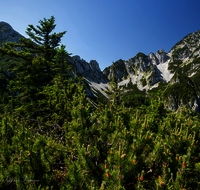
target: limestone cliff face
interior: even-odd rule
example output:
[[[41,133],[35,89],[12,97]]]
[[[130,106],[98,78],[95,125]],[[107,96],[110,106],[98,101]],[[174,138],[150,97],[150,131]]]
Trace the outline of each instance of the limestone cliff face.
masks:
[[[97,91],[98,91],[102,94],[109,99],[111,98],[102,90],[106,90],[106,86],[108,88],[110,88],[108,84],[109,80],[102,72],[99,67],[99,63],[95,60],[91,60],[89,63],[85,61],[86,60],[80,58],[80,56],[76,55],[69,59],[69,61],[73,63],[74,71],[72,74],[73,77],[77,76],[77,74],[78,74],[86,79],[85,80],[88,84],[88,86],[86,88],[86,92],[87,96],[92,98],[97,96],[93,93]]]
[[[174,110],[178,112],[183,107],[187,105],[193,110],[200,113],[200,89],[198,85],[200,84],[200,31],[195,31],[197,32],[189,34],[172,47],[170,51],[167,54],[163,49],[156,52],[155,54],[151,52],[148,56],[140,52],[135,56],[127,60],[120,59],[113,63],[116,65],[116,75],[120,86],[125,90],[129,82],[136,86],[141,91],[146,90],[146,94],[155,88],[159,90],[161,84],[165,86],[164,93],[165,105],[166,109]],[[103,90],[111,90],[109,83],[111,82],[113,75],[112,65],[107,67],[102,72],[99,67],[99,63],[95,60],[92,60],[88,63],[78,55],[67,58],[73,65],[74,69],[71,73],[74,77],[78,75],[84,77],[87,84],[86,93],[88,97],[96,97],[97,92],[101,94],[110,100],[113,100]],[[0,22],[0,44],[8,42],[19,42],[18,39],[23,36],[14,30],[8,23]],[[18,48],[19,52],[22,49]]]
[[[82,59],[79,58],[81,57],[77,55],[72,57],[73,65],[76,69],[82,76],[86,78],[90,81],[98,83],[102,82],[103,83],[107,83],[109,81],[106,77],[102,72],[99,67],[99,63],[95,60],[90,60],[90,62],[89,63]]]

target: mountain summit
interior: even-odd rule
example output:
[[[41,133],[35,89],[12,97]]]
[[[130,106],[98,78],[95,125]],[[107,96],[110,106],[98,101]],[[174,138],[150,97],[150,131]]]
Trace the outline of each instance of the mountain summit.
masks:
[[[13,42],[19,43],[18,39],[19,40],[22,37],[24,37],[16,31],[7,23],[3,21],[1,21],[0,24],[0,48],[2,45],[2,43]],[[18,51],[22,51],[21,50],[20,46],[19,48],[17,48]]]
[[[73,64],[75,70],[71,73],[74,77],[78,75],[84,77],[87,83],[86,90],[87,97],[94,98],[101,96],[105,97],[109,101],[113,99],[106,93],[106,90],[111,90],[110,83],[114,73],[112,67],[114,64],[116,67],[116,75],[118,82],[118,86],[123,88],[123,93],[130,91],[134,93],[139,91],[145,93],[147,97],[149,92],[157,91],[161,88],[164,92],[165,108],[179,112],[183,106],[189,106],[194,111],[200,113],[200,91],[198,85],[200,82],[200,30],[189,34],[173,46],[167,54],[163,49],[156,52],[156,54],[152,53],[146,55],[140,51],[136,56],[125,61],[121,59],[116,61],[110,66],[101,71],[99,67],[99,63],[95,60],[92,60],[88,63],[78,55],[68,58]],[[7,22],[0,22],[0,48],[2,43],[13,42],[19,43],[19,38],[24,37],[13,29]],[[6,78],[7,83],[0,85],[3,90],[10,79],[10,74],[5,66],[6,62],[5,59],[0,57],[0,68],[1,78]],[[20,47],[16,50],[21,51]]]

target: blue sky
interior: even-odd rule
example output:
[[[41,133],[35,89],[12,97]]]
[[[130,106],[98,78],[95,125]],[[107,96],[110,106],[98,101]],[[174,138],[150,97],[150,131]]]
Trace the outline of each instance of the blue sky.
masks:
[[[39,25],[38,21],[44,18],[49,19],[54,14],[56,27],[53,32],[57,33],[67,31],[60,43],[66,45],[66,50],[73,55],[78,55],[87,62],[91,60],[96,60],[99,64],[101,71],[119,59],[126,60],[135,56],[138,52],[142,52],[147,55],[151,52],[156,53],[157,50],[164,49],[166,53],[181,39],[188,34],[200,30],[200,1],[198,0],[148,0],[16,0],[2,0],[0,8],[0,20],[8,23],[17,31],[24,36],[28,37],[25,32],[30,23],[34,26]]]

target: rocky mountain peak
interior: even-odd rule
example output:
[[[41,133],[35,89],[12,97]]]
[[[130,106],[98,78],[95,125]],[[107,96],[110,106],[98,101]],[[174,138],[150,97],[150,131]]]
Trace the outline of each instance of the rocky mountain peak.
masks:
[[[99,67],[99,63],[95,60],[90,60],[89,64],[92,69],[96,69],[97,71],[101,72],[101,71]]]
[[[19,40],[21,37],[26,38],[20,34],[11,27],[11,25],[3,21],[1,21],[0,24],[0,46],[2,46],[2,43],[13,42],[19,43]],[[19,47],[15,48],[19,51],[21,51],[21,47]]]
[[[10,29],[14,30],[13,29],[10,24],[6,23],[8,22],[1,21],[0,24],[0,30]]]
[[[157,51],[155,56],[157,57],[158,61],[159,62],[156,62],[161,64],[165,62],[169,59],[171,58],[165,53],[164,49],[159,50],[161,51]]]

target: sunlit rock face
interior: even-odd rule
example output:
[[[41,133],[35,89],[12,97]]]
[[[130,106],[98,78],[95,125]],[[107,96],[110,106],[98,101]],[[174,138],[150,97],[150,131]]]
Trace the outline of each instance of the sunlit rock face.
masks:
[[[80,76],[84,78],[87,84],[86,89],[86,93],[88,97],[96,97],[98,92],[110,100],[113,99],[103,90],[111,90],[110,82],[112,81],[114,75],[114,71],[112,67],[114,64],[116,67],[116,75],[119,87],[122,87],[126,93],[126,88],[128,84],[136,85],[138,90],[142,91],[145,90],[147,94],[153,89],[159,89],[162,83],[165,87],[163,97],[165,104],[165,108],[179,112],[183,108],[187,106],[195,112],[200,112],[200,89],[198,85],[200,84],[200,71],[199,73],[200,65],[200,30],[193,33],[190,33],[172,47],[170,51],[167,54],[163,49],[159,50],[156,53],[150,52],[148,56],[141,52],[127,60],[120,59],[112,63],[102,71],[99,69],[99,63],[95,60],[90,60],[89,63],[78,55],[67,57],[68,61],[72,64],[73,70],[69,72],[73,77]],[[19,38],[23,36],[17,32],[6,22],[0,22],[0,47],[2,43],[11,42],[18,42]],[[21,51],[20,47],[16,50]]]

